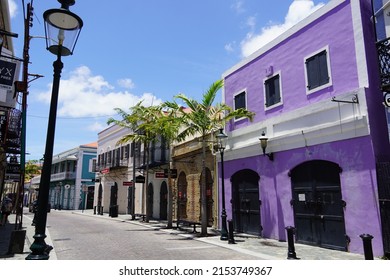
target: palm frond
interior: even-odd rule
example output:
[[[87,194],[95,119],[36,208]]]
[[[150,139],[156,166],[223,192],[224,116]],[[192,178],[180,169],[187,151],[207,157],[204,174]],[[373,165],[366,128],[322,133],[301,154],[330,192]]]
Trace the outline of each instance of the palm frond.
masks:
[[[203,94],[202,105],[206,107],[205,108],[211,107],[217,95],[217,92],[222,88],[224,83],[222,79],[220,80],[218,80],[211,85],[207,91]]]

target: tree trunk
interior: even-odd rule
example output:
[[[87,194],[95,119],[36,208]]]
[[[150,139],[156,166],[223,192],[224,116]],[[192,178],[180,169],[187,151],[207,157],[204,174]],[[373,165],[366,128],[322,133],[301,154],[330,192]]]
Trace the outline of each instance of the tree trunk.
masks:
[[[169,146],[168,153],[169,153],[168,158],[169,162],[168,163],[168,211],[167,216],[168,214],[167,220],[168,218],[167,224],[167,228],[171,229],[173,226],[173,202],[172,189],[171,170],[171,153],[170,148]]]
[[[206,145],[205,136],[203,136],[202,139],[202,168],[201,179],[202,177],[201,184],[201,236],[207,236],[207,226],[208,222],[207,219],[207,215],[206,186]]]
[[[146,164],[145,173],[146,171],[145,178],[145,199],[146,197],[145,204],[145,222],[149,222],[150,213],[149,200],[149,183],[148,185],[149,177],[149,144],[147,144],[146,146],[145,144],[146,151],[145,149]]]

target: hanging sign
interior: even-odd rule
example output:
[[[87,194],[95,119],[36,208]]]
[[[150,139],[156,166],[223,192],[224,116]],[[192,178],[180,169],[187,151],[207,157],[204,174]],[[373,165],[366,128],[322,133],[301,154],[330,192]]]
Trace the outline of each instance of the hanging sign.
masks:
[[[129,187],[133,186],[133,181],[124,181],[123,184],[123,186],[129,186]]]
[[[0,143],[3,144],[5,143],[5,137],[7,122],[7,116],[8,116],[6,111],[0,111]]]
[[[0,60],[0,105],[6,107],[15,107],[16,100],[14,97],[14,81],[18,79],[19,73],[19,68],[20,62],[15,62]]]
[[[145,183],[145,177],[140,175],[138,177],[137,175],[135,182],[138,183]]]

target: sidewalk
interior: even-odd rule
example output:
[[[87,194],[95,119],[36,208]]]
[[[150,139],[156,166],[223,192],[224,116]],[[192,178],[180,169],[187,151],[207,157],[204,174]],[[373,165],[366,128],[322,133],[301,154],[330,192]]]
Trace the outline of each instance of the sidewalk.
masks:
[[[11,239],[11,234],[15,229],[16,214],[11,214],[9,217],[9,222],[4,226],[0,226],[0,260],[24,260],[31,253],[30,246],[34,241],[35,227],[31,225],[34,214],[26,212],[28,208],[25,208],[22,223],[22,230],[26,230],[26,235],[23,249],[23,253],[9,254],[9,247]],[[45,240],[47,244],[52,245],[52,241],[49,233],[46,229],[46,234],[47,236]],[[56,260],[57,258],[55,250],[50,251],[50,256],[49,260]]]
[[[107,214],[101,215],[94,215],[92,210],[71,210],[73,214],[85,215],[90,216],[113,220],[118,220],[139,225],[150,228],[154,228],[163,231],[204,242],[240,252],[246,254],[268,260],[287,260],[288,246],[287,242],[282,242],[275,240],[242,234],[237,234],[234,236],[235,244],[230,244],[226,241],[221,241],[219,232],[213,229],[209,228],[209,237],[201,237],[196,233],[192,233],[193,227],[185,228],[183,230],[173,229],[166,229],[166,223],[162,223],[158,221],[152,220],[148,223],[143,222],[139,220],[132,220],[130,215],[120,215],[116,218],[110,218]],[[26,230],[26,236],[23,254],[8,254],[11,233],[14,229],[15,225],[15,215],[11,215],[9,220],[11,222],[5,226],[0,227],[0,260],[24,260],[30,252],[30,247],[34,240],[35,227],[31,226],[33,215],[30,213],[26,213],[23,217],[23,230]],[[338,251],[300,244],[294,244],[297,258],[303,260],[364,260],[364,255]],[[45,230],[47,236],[45,240],[47,244],[53,245],[49,231]],[[58,260],[54,248],[50,253],[50,260]]]
[[[199,233],[191,233],[194,227],[182,228],[186,230],[170,229],[166,229],[166,223],[152,220],[148,223],[143,222],[140,220],[132,220],[130,215],[120,215],[116,218],[112,218],[105,214],[102,216],[98,215],[94,215],[92,210],[83,211],[72,211],[74,214],[87,215],[126,222],[144,226],[149,228],[153,228],[173,234],[177,234],[182,236],[229,249],[268,260],[287,260],[288,246],[287,242],[281,242],[276,240],[263,238],[255,236],[243,234],[237,234],[234,236],[235,244],[228,244],[228,242],[220,240],[220,232],[208,227],[209,237],[199,237]],[[327,249],[300,244],[294,244],[297,258],[303,260],[365,260],[364,255],[356,254],[334,250]],[[196,230],[200,231],[199,226]]]

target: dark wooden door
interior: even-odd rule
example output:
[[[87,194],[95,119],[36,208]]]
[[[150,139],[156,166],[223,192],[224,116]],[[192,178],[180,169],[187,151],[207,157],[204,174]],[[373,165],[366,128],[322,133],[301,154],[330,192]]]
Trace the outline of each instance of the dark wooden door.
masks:
[[[241,232],[258,235],[260,235],[262,230],[261,224],[260,205],[261,205],[259,197],[259,177],[256,172],[249,170],[243,170],[236,173],[232,176],[232,188],[233,198],[232,200],[233,218],[236,231]]]
[[[341,170],[337,164],[326,161],[317,160],[304,163],[294,168],[291,172],[292,187],[294,214],[297,242],[328,248],[343,250],[347,250],[347,242],[344,219],[344,211],[345,203],[342,198],[339,174]]]

